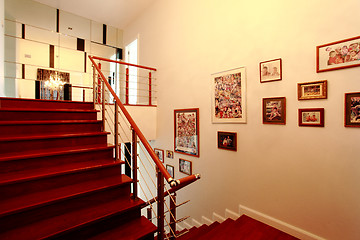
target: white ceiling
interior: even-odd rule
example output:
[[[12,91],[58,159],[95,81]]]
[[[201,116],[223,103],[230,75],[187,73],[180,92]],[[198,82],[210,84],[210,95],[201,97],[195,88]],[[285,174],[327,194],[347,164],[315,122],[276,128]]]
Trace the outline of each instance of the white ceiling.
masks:
[[[34,0],[36,1],[50,6],[56,8],[105,24],[106,24],[123,29],[145,10],[147,8],[157,0]]]

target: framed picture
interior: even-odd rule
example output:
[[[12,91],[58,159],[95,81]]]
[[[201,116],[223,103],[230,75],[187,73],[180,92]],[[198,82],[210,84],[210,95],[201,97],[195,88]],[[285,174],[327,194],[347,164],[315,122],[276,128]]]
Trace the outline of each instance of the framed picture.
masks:
[[[327,80],[323,80],[321,81],[310,82],[302,83],[298,83],[298,100],[303,100],[322,99],[327,99]]]
[[[263,124],[280,124],[285,125],[286,123],[286,98],[284,97],[279,97],[275,98],[263,98]]]
[[[310,108],[306,109],[299,109],[298,112],[298,118],[299,126],[319,127],[324,127],[324,108]]]
[[[360,36],[347,39],[322,45],[316,47],[317,65],[317,72],[321,72],[334,70],[353,67],[360,66]]]
[[[269,60],[271,61],[260,62],[259,66],[260,72],[260,81],[261,83],[273,81],[278,81],[282,79],[282,61],[280,57],[279,59]]]
[[[360,127],[360,92],[356,92],[352,93],[346,93],[345,96],[345,127]]]
[[[180,157],[179,162],[179,171],[185,174],[190,175],[192,174],[192,162],[187,160],[181,159]]]
[[[166,167],[166,169],[172,178],[174,178],[174,166],[170,165],[167,164]]]
[[[246,82],[245,67],[234,69],[213,74],[212,75],[212,123],[246,123]]]
[[[172,159],[174,158],[174,154],[173,151],[167,150],[166,151],[166,157]]]
[[[199,157],[199,108],[194,108],[192,109],[186,109],[174,110],[174,148],[175,152],[189,155]]]
[[[237,133],[235,132],[224,132],[218,131],[218,148],[223,149],[235,151],[237,151]]]
[[[159,148],[154,148],[154,151],[157,156],[158,156],[159,160],[164,163],[164,150],[158,149]]]

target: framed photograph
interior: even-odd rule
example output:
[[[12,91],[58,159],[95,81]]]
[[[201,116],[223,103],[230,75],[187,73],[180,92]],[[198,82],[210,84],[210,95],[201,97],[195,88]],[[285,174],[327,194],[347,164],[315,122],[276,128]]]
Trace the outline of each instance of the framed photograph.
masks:
[[[285,125],[286,123],[286,98],[284,97],[279,97],[275,98],[263,98],[263,124],[280,124]]]
[[[266,82],[277,81],[282,80],[282,62],[281,58],[277,59],[276,59],[263,62],[260,62],[259,66],[260,72],[260,82],[262,83]]]
[[[246,82],[245,67],[234,69],[217,73],[211,75],[212,77],[212,123],[246,123]]]
[[[179,171],[185,174],[190,175],[192,174],[192,162],[187,160],[181,159],[180,157],[179,162]]]
[[[319,81],[302,83],[298,83],[298,100],[303,100],[322,99],[327,99],[327,80],[322,80],[324,81]]]
[[[192,156],[199,157],[199,108],[194,108],[192,109],[186,109],[174,110],[174,148],[175,152],[185,154]]]
[[[167,150],[166,151],[166,157],[172,159],[174,158],[174,154],[173,151]]]
[[[170,165],[167,164],[166,167],[166,169],[172,178],[176,178],[174,176],[174,166]]]
[[[353,67],[360,66],[360,36],[347,39],[322,45],[316,47],[317,65],[317,72],[321,72],[334,70]]]
[[[158,149],[159,148],[154,148],[154,151],[157,156],[158,156],[159,160],[164,163],[164,150]]]
[[[298,112],[298,118],[299,126],[319,127],[324,127],[324,108],[310,108],[306,109],[299,109]]]
[[[356,92],[352,93],[346,93],[345,96],[345,127],[360,127],[360,92]]]
[[[224,132],[218,131],[218,148],[227,150],[236,151],[237,151],[237,133],[235,132]]]

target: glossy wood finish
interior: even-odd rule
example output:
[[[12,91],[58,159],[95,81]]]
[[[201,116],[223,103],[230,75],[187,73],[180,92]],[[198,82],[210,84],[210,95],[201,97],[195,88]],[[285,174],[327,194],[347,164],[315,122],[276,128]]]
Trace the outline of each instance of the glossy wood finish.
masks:
[[[102,122],[97,120],[97,111],[93,110],[92,103],[0,98],[0,239],[87,239],[97,236],[103,236],[97,239],[152,239],[156,228],[151,222],[140,216],[140,210],[145,204],[141,199],[131,197],[130,187],[134,180],[120,173],[122,161],[115,161],[113,150],[114,146],[107,144],[107,133],[102,131]]]

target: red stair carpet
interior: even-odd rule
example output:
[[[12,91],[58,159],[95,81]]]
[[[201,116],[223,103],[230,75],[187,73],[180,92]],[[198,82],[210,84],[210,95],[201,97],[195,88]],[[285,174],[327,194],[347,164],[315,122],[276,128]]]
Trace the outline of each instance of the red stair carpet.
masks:
[[[102,123],[97,120],[97,113],[94,109],[93,103],[6,98],[0,98],[0,239],[17,239],[21,240],[44,239],[125,239],[154,239],[154,234],[156,227],[145,218],[141,216],[140,211],[144,204],[143,200],[131,198],[130,187],[132,179],[119,173],[122,162],[116,162],[113,157],[113,146],[107,144],[107,133],[101,130]]]

